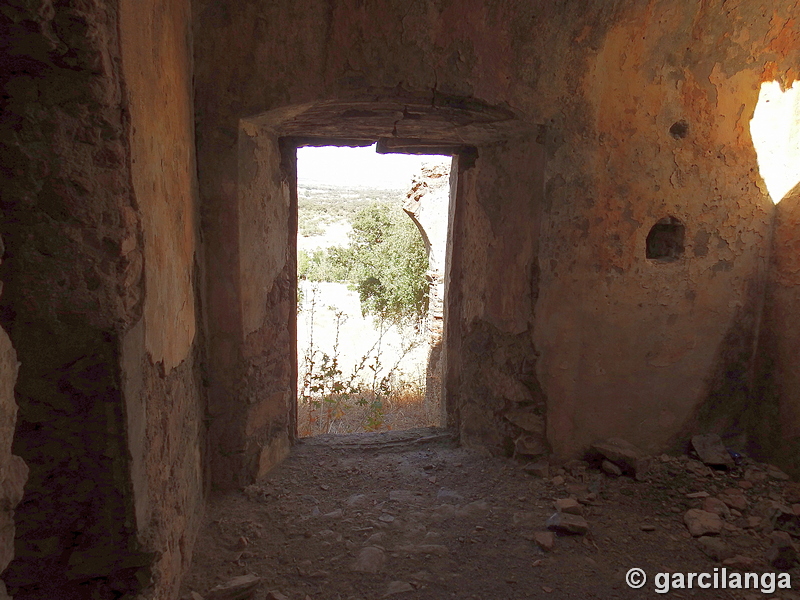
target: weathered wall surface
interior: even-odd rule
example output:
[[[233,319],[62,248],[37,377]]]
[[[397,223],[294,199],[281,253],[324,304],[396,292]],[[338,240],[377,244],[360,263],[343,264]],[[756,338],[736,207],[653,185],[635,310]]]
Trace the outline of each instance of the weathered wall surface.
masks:
[[[758,352],[758,386],[759,409],[754,416],[757,431],[753,450],[776,461],[796,478],[800,475],[797,458],[800,453],[800,340],[800,188],[796,187],[776,206],[773,243],[767,295]]]
[[[213,418],[211,452],[216,458],[214,466],[215,481],[221,485],[239,485],[248,481],[245,473],[255,476],[262,475],[287,455],[293,431],[292,412],[296,373],[284,358],[287,353],[296,352],[296,333],[292,326],[296,303],[295,242],[289,230],[296,230],[287,176],[282,169],[282,154],[276,136],[252,124],[244,124],[239,139],[238,200],[235,208],[236,224],[227,233],[227,239],[239,239],[237,272],[241,293],[236,313],[241,316],[240,330],[231,332],[231,339],[240,341],[235,355],[222,357],[224,361],[213,365],[216,382],[224,384],[225,394],[212,397],[211,412]]]
[[[196,234],[198,218],[192,79],[191,9],[188,0],[121,0],[120,5],[121,59],[129,113],[130,175],[141,228],[140,245],[144,258],[142,319],[123,336],[120,357],[131,459],[131,476],[138,543],[156,556],[150,566],[154,583],[149,593],[154,598],[174,598],[182,575],[190,563],[192,546],[203,508],[205,488],[205,394],[202,381],[203,351],[198,334],[199,306],[196,296],[199,275]]]
[[[706,425],[743,434],[744,423],[733,423],[748,401],[749,373],[769,238],[768,225],[772,205],[762,191],[748,126],[765,68],[776,56],[767,49],[781,16],[763,15],[746,4],[723,11],[709,5],[693,13],[676,4],[660,3],[658,8],[630,9],[596,46],[580,89],[587,103],[583,127],[561,143],[551,159],[548,192],[550,223],[542,248],[542,295],[537,308],[539,369],[549,402],[548,435],[557,452],[570,455],[591,439],[618,434],[651,451],[663,446],[691,423],[690,419],[700,408]],[[662,262],[645,258],[646,237],[652,225],[670,215],[685,224],[685,254],[675,262]],[[708,397],[719,403],[710,410],[701,407]],[[581,174],[574,172],[575,159],[585,166]],[[717,386],[727,386],[721,398]]]
[[[20,457],[12,454],[12,443],[17,416],[17,406],[14,391],[19,364],[17,360],[17,356],[5,331],[0,329],[0,573],[4,571],[14,556],[15,519],[14,510],[22,498],[24,486],[28,475],[28,467]],[[4,583],[0,583],[0,598],[6,598]],[[0,241],[0,248],[4,247]]]
[[[138,222],[123,217],[133,206],[127,169],[126,126],[122,106],[116,14],[112,5],[87,3],[54,7],[33,3],[7,8],[2,18],[4,49],[4,117],[2,125],[2,225],[7,254],[1,269],[4,285],[2,318],[21,362],[16,392],[19,411],[13,449],[30,466],[30,476],[16,514],[17,530],[16,556],[4,576],[16,598],[43,596],[70,598],[118,590],[125,593],[137,588],[136,573],[147,561],[131,539],[134,530],[122,399],[116,362],[115,332],[132,324],[140,315],[142,259],[137,247],[123,254],[121,240],[138,237]]]
[[[166,0],[143,3],[124,0],[120,3],[120,22],[123,74],[129,99],[132,184],[141,213],[144,249],[144,285],[148,291],[143,307],[146,325],[145,342],[147,350],[154,362],[163,362],[165,369],[171,370],[189,356],[195,333],[195,308],[192,277],[194,254],[196,180],[191,79],[192,75],[192,58],[190,10],[188,1]],[[125,240],[124,251],[135,246],[136,239]]]
[[[465,403],[454,417],[466,435],[512,452],[526,450],[505,414],[516,404],[546,406],[547,442],[561,458],[578,454],[595,438],[618,434],[652,451],[678,441],[693,428],[712,428],[734,437],[752,430],[747,413],[753,402],[753,357],[764,292],[771,206],[760,179],[748,128],[761,80],[793,76],[797,68],[795,1],[773,2],[768,11],[746,2],[720,1],[689,6],[681,2],[567,2],[559,5],[469,0],[454,2],[307,2],[286,6],[253,2],[222,3],[199,0],[195,3],[199,155],[203,202],[211,215],[233,204],[237,121],[279,107],[388,89],[429,90],[511,107],[531,129],[541,123],[546,158],[538,160],[532,147],[509,141],[506,151],[528,153],[511,162],[481,147],[474,170],[464,169],[463,216],[464,267],[454,264],[455,276],[469,279],[457,294],[460,314],[453,349],[462,373],[477,373],[452,382]],[[645,247],[651,227],[668,216],[681,221],[685,234],[683,255],[673,262],[647,259]],[[541,220],[520,217],[498,236],[487,223],[509,218],[531,194],[523,168],[537,169],[546,168]],[[538,269],[517,280],[505,264],[491,257],[495,241],[520,234],[524,229],[532,247],[520,253]],[[492,293],[492,276],[503,267],[525,291],[522,297],[503,280]],[[487,374],[487,356],[505,363]],[[486,389],[517,390],[487,395]],[[491,209],[480,205],[491,197]],[[491,172],[505,172],[510,181]]]
[[[192,290],[194,211],[190,22],[187,2],[156,2],[127,8],[129,18],[134,11],[137,27],[125,29],[117,2],[63,2],[6,5],[0,20],[4,120],[0,126],[0,155],[4,240],[2,317],[21,362],[16,390],[19,413],[13,449],[30,465],[30,477],[17,512],[17,555],[4,576],[15,598],[63,598],[112,597],[143,592],[152,597],[170,598],[189,558],[194,524],[202,504],[201,427],[203,411],[197,348],[193,348],[195,296]]]
[[[543,188],[544,148],[532,139],[480,149],[473,167],[461,158],[452,229],[452,246],[447,278],[445,394],[452,423],[458,426],[463,442],[472,445],[482,445],[498,453],[540,455],[547,452],[545,433],[545,404],[536,379],[536,354],[533,344],[533,309],[538,293],[538,270],[537,255]]]
[[[457,166],[454,170],[452,164],[449,170],[441,167],[424,168],[421,177],[412,181],[412,187],[403,206],[404,211],[409,215],[417,226],[425,243],[429,266],[426,275],[429,281],[429,304],[427,318],[428,351],[426,369],[425,392],[425,402],[431,414],[442,415],[443,369],[443,325],[445,290],[444,282],[446,261],[449,218],[452,182],[457,181]]]

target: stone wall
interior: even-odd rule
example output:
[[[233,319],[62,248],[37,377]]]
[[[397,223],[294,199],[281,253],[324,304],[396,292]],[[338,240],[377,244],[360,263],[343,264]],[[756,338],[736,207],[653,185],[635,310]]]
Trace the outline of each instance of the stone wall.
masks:
[[[201,519],[208,482],[205,476],[206,414],[204,378],[205,366],[199,296],[202,256],[198,248],[198,213],[192,80],[191,10],[189,0],[120,0],[121,69],[125,84],[131,180],[140,230],[137,246],[143,255],[143,298],[141,319],[121,336],[119,357],[130,457],[130,478],[138,544],[155,555],[149,564],[152,580],[149,593],[154,598],[174,598],[182,576],[190,562],[194,536]]]
[[[190,557],[194,531],[203,506],[203,396],[197,335],[195,263],[196,196],[193,135],[191,23],[188,2],[116,3],[89,0],[59,3],[35,2],[9,4],[0,15],[3,119],[0,129],[2,231],[7,250],[0,274],[5,285],[1,317],[21,361],[16,391],[19,413],[13,448],[30,465],[30,476],[17,512],[17,554],[4,576],[15,598],[145,597],[172,598]]]
[[[680,443],[693,431],[711,429],[786,466],[797,458],[798,420],[797,224],[796,195],[773,208],[760,177],[748,126],[762,81],[792,82],[800,64],[798,1],[778,0],[768,8],[737,0],[700,3],[588,0],[547,3],[489,0],[362,0],[278,2],[251,0],[70,0],[58,3],[36,0],[7,4],[0,13],[0,188],[0,232],[6,244],[0,317],[21,362],[15,395],[19,410],[13,449],[31,469],[17,515],[17,555],[4,576],[19,598],[130,595],[171,599],[190,555],[210,463],[218,485],[235,486],[263,474],[284,456],[294,435],[294,143],[375,140],[396,148],[447,147],[457,156],[458,174],[450,224],[452,243],[446,266],[445,396],[448,418],[464,442],[507,454],[577,456],[597,437],[622,436],[652,452]],[[195,183],[195,122],[199,185]],[[11,367],[1,381],[11,386]]]
[[[443,375],[444,366],[443,355],[445,284],[445,274],[451,190],[451,185],[457,178],[457,173],[449,173],[452,169],[441,167],[423,167],[422,172],[414,179],[403,208],[418,228],[425,244],[429,266],[426,274],[429,284],[428,308],[426,320],[428,351],[427,356],[425,387],[425,403],[428,414],[443,415],[442,423],[447,421],[442,409]]]
[[[24,486],[28,475],[28,467],[20,457],[12,454],[12,444],[17,414],[17,407],[14,391],[19,364],[17,360],[17,356],[5,331],[0,328],[0,574],[14,558],[15,516],[14,510],[22,498]],[[0,580],[0,600],[8,599],[4,583]]]
[[[775,2],[768,14],[743,1],[695,5],[669,0],[644,5],[636,2],[567,2],[560,5],[479,1],[406,3],[393,0],[329,3],[314,0],[293,4],[195,2],[198,124],[201,189],[209,214],[218,214],[235,194],[237,121],[285,106],[288,113],[327,99],[380,96],[389,90],[448,95],[509,108],[529,132],[540,126],[544,160],[528,147],[513,165],[479,145],[474,170],[466,169],[464,195],[465,257],[484,266],[465,263],[457,310],[466,315],[455,329],[460,374],[456,387],[470,416],[451,414],[468,439],[472,430],[494,447],[533,453],[538,443],[523,444],[518,423],[541,429],[522,415],[511,429],[506,414],[521,402],[545,413],[547,444],[561,457],[576,456],[594,439],[618,434],[652,451],[678,443],[692,430],[712,428],[739,444],[752,427],[739,418],[754,401],[754,349],[764,290],[772,208],[760,179],[748,128],[761,81],[791,76],[797,66],[795,1]],[[523,181],[528,169],[544,170],[544,192],[538,204],[542,218],[518,217],[502,235],[525,232],[532,245],[516,268],[526,267],[524,295],[498,283],[506,298],[492,298],[492,273],[509,269],[502,251],[488,259],[485,252],[498,238],[486,223],[510,219],[524,198],[537,197]],[[681,256],[648,256],[648,237],[670,229],[683,232]],[[491,218],[471,188],[496,198]],[[319,136],[333,139],[336,128],[319,126]],[[504,352],[512,356],[500,366],[486,367]],[[507,151],[519,154],[525,146],[509,140]],[[507,170],[510,182],[492,172]]]
[[[798,359],[800,348],[800,188],[796,187],[775,207],[774,230],[767,295],[758,346],[757,377],[757,393],[758,405],[751,408],[751,421],[756,425],[751,449],[759,455],[777,462],[795,477],[800,477],[797,458],[800,453],[800,365]]]

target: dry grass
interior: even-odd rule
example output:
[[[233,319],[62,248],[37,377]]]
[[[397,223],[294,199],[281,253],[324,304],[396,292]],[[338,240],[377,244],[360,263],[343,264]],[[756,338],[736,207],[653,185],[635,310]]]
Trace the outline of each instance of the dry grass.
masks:
[[[353,396],[339,395],[328,396],[326,400],[319,398],[309,401],[301,401],[298,406],[298,427],[301,438],[328,433],[338,434],[398,430],[438,425],[438,407],[426,406],[424,388],[414,385],[406,384],[390,392],[388,396],[376,401],[375,395],[368,391]]]

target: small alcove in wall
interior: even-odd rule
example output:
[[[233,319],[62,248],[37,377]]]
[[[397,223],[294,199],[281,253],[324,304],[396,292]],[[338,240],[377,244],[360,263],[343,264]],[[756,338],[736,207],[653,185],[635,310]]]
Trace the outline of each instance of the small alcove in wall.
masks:
[[[646,258],[652,260],[660,262],[673,262],[678,260],[683,256],[685,248],[685,226],[680,220],[672,216],[667,216],[656,222],[650,230],[646,239]]]

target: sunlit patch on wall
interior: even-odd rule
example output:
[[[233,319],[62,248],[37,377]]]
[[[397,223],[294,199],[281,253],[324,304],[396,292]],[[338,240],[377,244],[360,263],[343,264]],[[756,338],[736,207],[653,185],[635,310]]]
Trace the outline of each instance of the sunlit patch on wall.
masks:
[[[779,81],[762,82],[757,105],[750,123],[751,137],[756,151],[759,169],[770,196],[776,205],[800,180],[800,82],[795,82],[792,87],[782,90]]]

